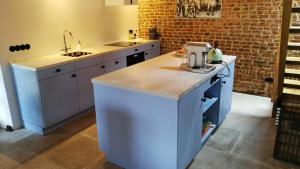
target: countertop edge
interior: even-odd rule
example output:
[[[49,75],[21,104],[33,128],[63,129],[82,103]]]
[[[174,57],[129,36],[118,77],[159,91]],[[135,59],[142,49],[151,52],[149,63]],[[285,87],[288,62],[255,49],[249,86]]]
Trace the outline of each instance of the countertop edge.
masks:
[[[103,86],[115,88],[129,91],[134,92],[147,94],[148,95],[157,96],[170,99],[175,100],[176,100],[176,101],[180,99],[180,98],[173,95],[174,96],[170,95],[165,95],[151,92],[143,90],[137,90],[132,88],[128,88],[117,85],[109,84],[94,80],[95,78],[92,79],[92,84],[101,85]]]

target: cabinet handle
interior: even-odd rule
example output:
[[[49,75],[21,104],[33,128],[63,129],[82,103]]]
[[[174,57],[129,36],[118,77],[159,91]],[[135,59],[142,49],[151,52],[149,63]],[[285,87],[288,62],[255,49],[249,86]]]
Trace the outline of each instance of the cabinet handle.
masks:
[[[106,67],[104,65],[100,67],[103,69]]]
[[[145,53],[145,55],[148,55],[148,53]]]
[[[222,81],[222,84],[226,84],[226,81]]]
[[[72,76],[70,77],[75,78],[76,76],[76,74],[72,74]]]
[[[154,47],[153,43],[151,46]]]
[[[140,49],[135,49],[135,51],[138,51]]]
[[[56,69],[56,73],[62,72],[61,71],[61,69]]]
[[[119,64],[119,61],[115,61],[115,64]]]

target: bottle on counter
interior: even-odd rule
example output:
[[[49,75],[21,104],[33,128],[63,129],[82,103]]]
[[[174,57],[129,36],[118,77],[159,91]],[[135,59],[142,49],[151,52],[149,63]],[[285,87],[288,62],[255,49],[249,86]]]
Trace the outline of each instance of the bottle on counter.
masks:
[[[138,30],[135,30],[133,35],[133,39],[137,39],[138,37]]]
[[[79,39],[76,49],[79,50],[81,50],[82,49],[81,42]]]

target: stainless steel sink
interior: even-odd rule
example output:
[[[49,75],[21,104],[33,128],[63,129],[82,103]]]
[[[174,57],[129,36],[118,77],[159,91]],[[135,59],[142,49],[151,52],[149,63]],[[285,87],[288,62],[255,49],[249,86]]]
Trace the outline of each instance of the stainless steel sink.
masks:
[[[86,55],[93,54],[89,52],[77,51],[75,51],[73,52],[63,54],[63,56],[76,57],[85,56]]]

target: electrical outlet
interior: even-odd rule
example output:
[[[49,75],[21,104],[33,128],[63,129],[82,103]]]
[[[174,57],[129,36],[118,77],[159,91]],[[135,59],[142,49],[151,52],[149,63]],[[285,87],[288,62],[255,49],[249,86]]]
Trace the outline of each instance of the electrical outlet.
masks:
[[[22,44],[20,45],[10,46],[9,49],[10,52],[16,52],[26,50],[30,50],[31,47],[30,44]]]

